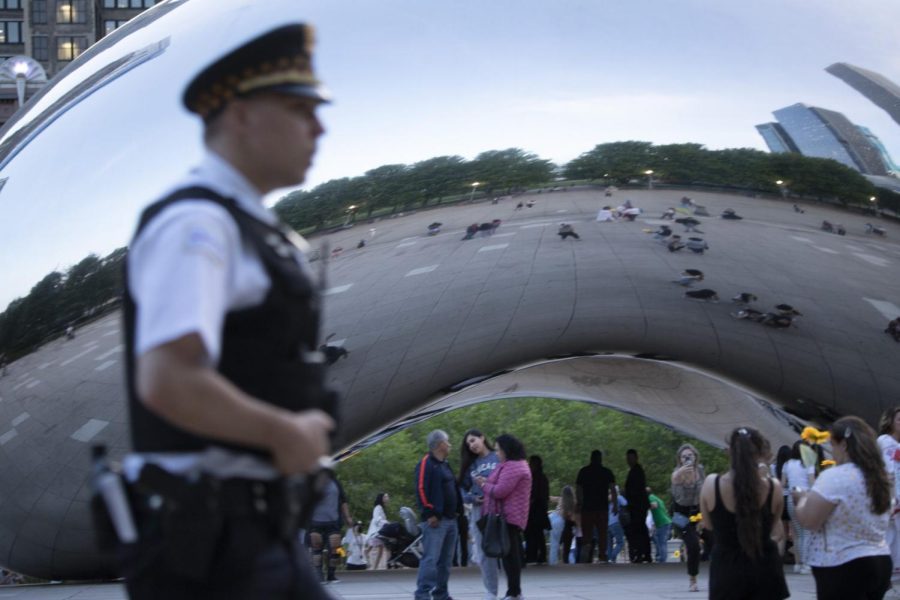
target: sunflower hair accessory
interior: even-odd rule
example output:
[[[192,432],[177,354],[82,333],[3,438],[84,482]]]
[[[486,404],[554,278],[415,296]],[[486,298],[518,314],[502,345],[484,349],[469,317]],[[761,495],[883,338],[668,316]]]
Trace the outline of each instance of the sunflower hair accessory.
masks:
[[[816,444],[822,444],[828,442],[830,438],[830,433],[827,431],[821,431],[811,426],[806,426],[801,433],[801,439],[809,443]]]

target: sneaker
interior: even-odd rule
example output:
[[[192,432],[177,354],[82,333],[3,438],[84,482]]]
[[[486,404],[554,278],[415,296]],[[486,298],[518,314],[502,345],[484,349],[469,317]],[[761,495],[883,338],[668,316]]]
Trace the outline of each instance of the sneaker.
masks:
[[[801,572],[801,566],[803,565],[797,564],[795,563],[793,566],[793,573],[798,574]]]
[[[802,565],[799,572],[801,574],[811,574],[811,567],[808,565]]]

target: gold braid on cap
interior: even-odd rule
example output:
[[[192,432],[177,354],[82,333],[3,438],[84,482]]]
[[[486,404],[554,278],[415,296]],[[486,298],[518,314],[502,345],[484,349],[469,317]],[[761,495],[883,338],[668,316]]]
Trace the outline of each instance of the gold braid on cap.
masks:
[[[271,87],[283,84],[317,85],[319,82],[310,71],[305,71],[291,70],[259,75],[245,80],[238,84],[236,89],[239,94],[245,94],[260,88]]]

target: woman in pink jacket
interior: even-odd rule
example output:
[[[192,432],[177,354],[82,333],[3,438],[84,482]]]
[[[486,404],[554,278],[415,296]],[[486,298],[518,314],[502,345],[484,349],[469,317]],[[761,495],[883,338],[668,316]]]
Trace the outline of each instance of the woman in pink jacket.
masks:
[[[486,479],[482,477],[477,478],[477,483],[483,488],[486,499],[485,514],[500,512],[507,521],[510,540],[510,553],[502,559],[508,582],[508,589],[504,600],[522,600],[521,581],[522,557],[522,533],[527,524],[529,509],[531,486],[531,472],[527,462],[525,449],[522,443],[512,435],[504,434],[495,439],[496,451],[501,463]]]

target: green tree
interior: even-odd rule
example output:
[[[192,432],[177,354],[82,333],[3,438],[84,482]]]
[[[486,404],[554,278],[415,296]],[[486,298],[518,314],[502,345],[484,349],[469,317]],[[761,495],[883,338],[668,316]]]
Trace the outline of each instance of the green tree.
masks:
[[[390,519],[396,519],[400,505],[416,508],[413,483],[413,468],[426,452],[425,439],[431,429],[443,429],[450,435],[453,448],[449,461],[456,474],[459,466],[459,451],[464,433],[474,426],[492,439],[505,431],[522,439],[528,453],[542,456],[553,495],[558,495],[565,484],[574,484],[578,470],[588,462],[591,449],[604,451],[604,463],[613,470],[620,485],[624,483],[627,471],[624,452],[630,448],[638,449],[650,487],[667,500],[669,496],[669,480],[678,446],[686,440],[697,444],[708,472],[723,471],[727,464],[723,451],[693,440],[660,424],[593,404],[544,398],[515,398],[482,403],[439,415],[400,431],[344,460],[338,468],[338,475],[348,493],[354,518],[367,522],[370,518],[375,494],[388,491],[394,500],[388,511]]]
[[[478,155],[471,164],[471,175],[474,180],[482,184],[481,188],[489,194],[498,191],[508,193],[517,188],[523,188],[529,185],[545,183],[553,179],[554,166],[552,162],[542,159],[535,154],[516,148],[483,152]]]

